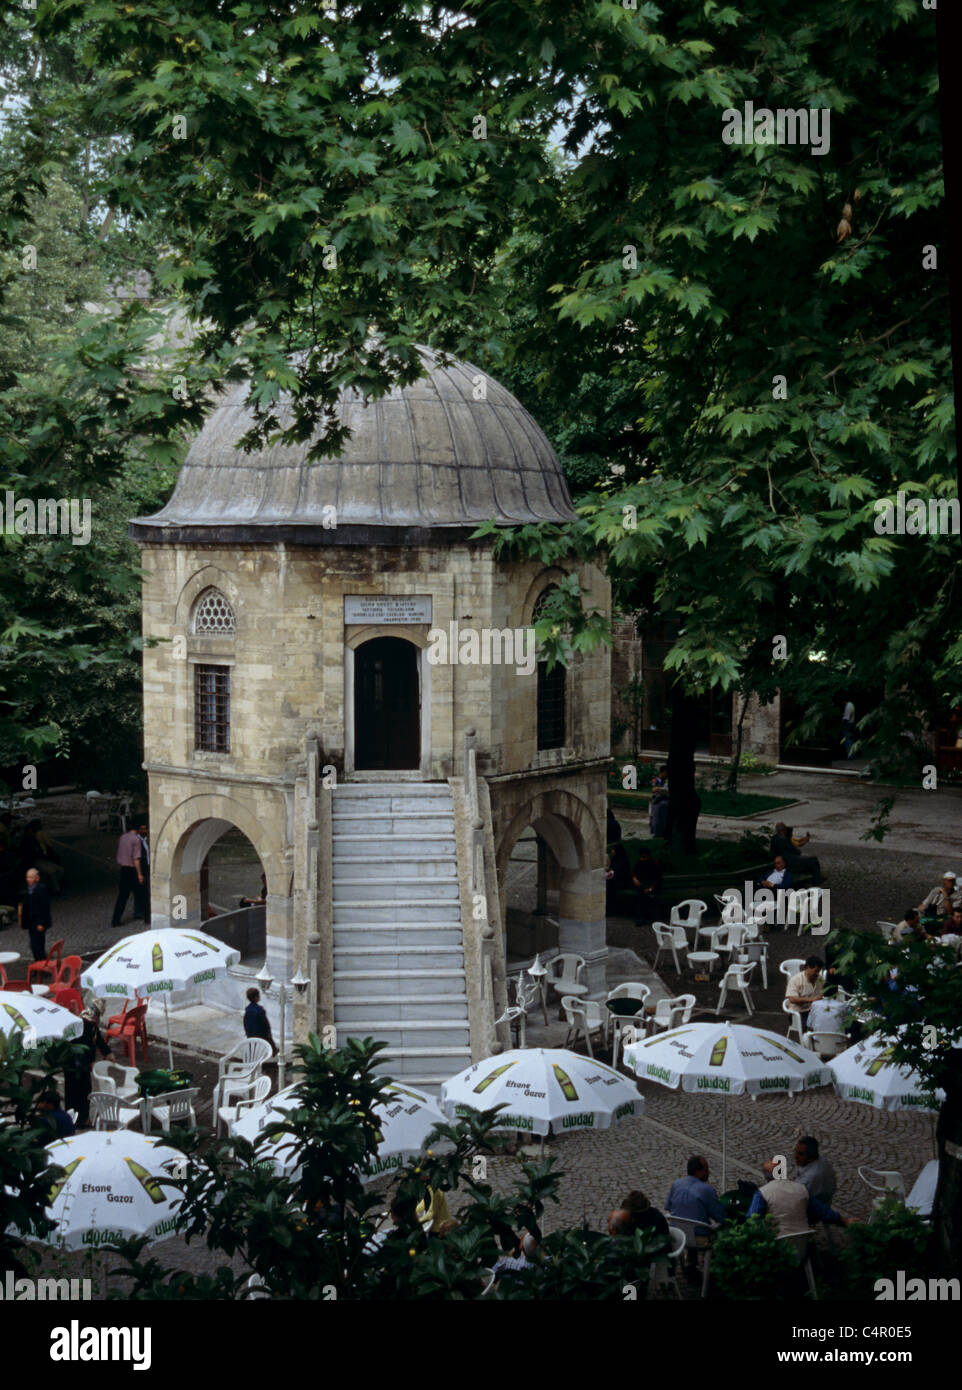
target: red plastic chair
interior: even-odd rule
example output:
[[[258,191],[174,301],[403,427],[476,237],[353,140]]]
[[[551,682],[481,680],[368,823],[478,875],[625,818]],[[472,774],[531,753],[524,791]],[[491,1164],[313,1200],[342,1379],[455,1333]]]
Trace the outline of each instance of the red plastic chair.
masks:
[[[52,1002],[65,1008],[78,1017],[82,1015],[83,1007],[82,995],[73,987],[55,987],[49,997]]]
[[[57,972],[61,962],[64,940],[61,939],[48,948],[46,959],[34,962],[28,966],[27,975],[27,981],[29,985],[43,982],[45,977],[49,977],[50,984],[56,982]]]
[[[0,964],[0,989],[7,992],[28,992],[30,983],[26,980],[19,980],[11,981],[8,976],[4,967]]]
[[[119,1017],[118,1026],[111,1026],[113,1020],[109,1023],[104,1035],[108,1039],[116,1038],[126,1052],[131,1066],[137,1066],[136,1054],[137,1042],[141,1044],[144,1063],[148,1062],[148,1046],[145,1020],[147,1009],[147,1002],[124,1011],[123,1015]]]
[[[55,987],[75,989],[81,973],[83,963],[80,955],[70,955],[62,959],[55,978]]]
[[[122,1026],[127,1019],[129,1010],[140,1002],[136,996],[134,999],[125,998],[122,1010],[120,1014],[108,1017],[105,1032],[111,1029],[116,1029]]]

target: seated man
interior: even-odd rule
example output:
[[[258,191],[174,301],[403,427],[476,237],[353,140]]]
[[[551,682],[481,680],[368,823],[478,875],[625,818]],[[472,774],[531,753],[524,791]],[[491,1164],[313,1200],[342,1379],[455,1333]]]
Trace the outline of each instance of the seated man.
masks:
[[[807,834],[796,842],[792,837],[792,829],[783,822],[777,822],[770,843],[770,852],[773,857],[782,857],[795,877],[810,873],[813,886],[819,886],[822,879],[819,859],[814,856],[801,856],[800,848],[809,843],[811,836]]]
[[[645,1194],[639,1191],[632,1190],[621,1204],[619,1211],[629,1215],[632,1231],[639,1230],[656,1235],[669,1235],[668,1223],[663,1213],[654,1208]]]
[[[525,1232],[518,1243],[511,1255],[503,1256],[493,1266],[493,1274],[496,1283],[506,1276],[513,1278],[523,1274],[535,1268],[539,1247],[536,1237],[530,1232]]]
[[[957,887],[957,875],[951,871],[947,871],[943,874],[941,883],[931,890],[918,906],[918,911],[925,916],[935,916],[944,917],[949,915],[954,907],[962,905],[962,892]]]
[[[788,979],[785,996],[792,1011],[802,1015],[802,1025],[806,1030],[809,1026],[808,1016],[812,1004],[823,997],[820,979],[823,963],[818,957],[810,956],[804,963],[803,969]]]
[[[909,908],[904,911],[902,920],[898,923],[892,935],[892,940],[897,943],[922,939],[924,934],[920,924],[919,909]]]
[[[844,1218],[829,1205],[813,1197],[803,1182],[773,1177],[778,1161],[773,1158],[761,1166],[769,1180],[756,1191],[749,1208],[748,1217],[772,1215],[779,1236],[809,1233],[810,1225],[819,1222],[847,1226],[856,1222],[856,1218]]]
[[[827,1206],[831,1205],[837,1186],[836,1176],[832,1165],[828,1160],[820,1156],[818,1140],[811,1136],[805,1136],[798,1140],[795,1147],[794,1156],[797,1169],[797,1181],[807,1188],[809,1195]]]
[[[962,908],[956,908],[940,925],[934,932],[930,933],[930,938],[933,944],[955,947],[957,951],[962,942]]]
[[[73,1136],[76,1132],[74,1121],[62,1107],[59,1095],[56,1091],[48,1090],[38,1098],[37,1109],[40,1115],[40,1124],[50,1131],[51,1137],[62,1138]]]
[[[668,1193],[665,1209],[668,1215],[699,1222],[707,1226],[712,1223],[723,1224],[726,1219],[726,1214],[715,1188],[708,1183],[709,1169],[707,1161],[703,1156],[693,1156],[688,1160],[686,1177],[674,1181]],[[687,1276],[691,1282],[697,1279],[697,1249],[690,1245],[686,1251]]]

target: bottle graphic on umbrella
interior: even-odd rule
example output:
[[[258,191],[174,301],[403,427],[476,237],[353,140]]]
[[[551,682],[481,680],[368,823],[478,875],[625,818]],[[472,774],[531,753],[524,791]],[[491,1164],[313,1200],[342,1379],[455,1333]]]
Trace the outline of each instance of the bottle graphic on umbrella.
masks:
[[[158,1180],[147,1171],[142,1165],[132,1158],[125,1156],[124,1160],[132,1173],[141,1185],[153,1203],[158,1204],[165,1200],[164,1193]]]
[[[155,973],[163,971],[163,950],[159,943],[155,943],[152,950],[152,968]]]

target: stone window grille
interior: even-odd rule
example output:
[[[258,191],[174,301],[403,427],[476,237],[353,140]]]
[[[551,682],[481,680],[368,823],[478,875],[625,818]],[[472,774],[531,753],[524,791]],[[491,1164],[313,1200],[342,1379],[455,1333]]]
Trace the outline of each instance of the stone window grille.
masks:
[[[565,742],[566,702],[566,667],[557,665],[548,673],[546,660],[537,663],[537,747],[539,751],[562,748]],[[532,620],[536,623],[556,586],[550,586],[541,593],[534,606]]]
[[[203,593],[195,606],[193,624],[193,634],[231,635],[235,634],[235,619],[233,609],[224,595],[217,588],[210,588]]]
[[[194,668],[195,734],[195,750],[222,753],[230,753],[230,667],[197,663]]]

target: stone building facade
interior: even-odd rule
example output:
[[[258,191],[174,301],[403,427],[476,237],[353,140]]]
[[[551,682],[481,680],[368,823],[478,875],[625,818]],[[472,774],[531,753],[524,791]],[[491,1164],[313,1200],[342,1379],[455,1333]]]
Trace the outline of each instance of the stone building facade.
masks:
[[[314,965],[317,988],[301,1029],[335,1015],[338,900],[331,822],[338,817],[338,788],[367,784],[376,799],[445,783],[462,799],[470,746],[480,783],[483,848],[495,877],[485,910],[498,913],[508,858],[519,835],[531,825],[551,849],[560,885],[558,947],[585,955],[593,993],[604,987],[605,778],[609,741],[610,678],[607,649],[582,657],[554,677],[535,664],[493,641],[486,660],[459,659],[465,632],[522,633],[532,628],[537,601],[569,571],[528,560],[495,558],[491,541],[470,539],[483,519],[509,524],[568,520],[573,514],[557,458],[537,425],[508,392],[469,364],[442,365],[425,350],[423,378],[370,404],[346,392],[340,414],[352,435],[338,458],[310,463],[307,444],[242,453],[235,446],[251,425],[244,387],[235,388],[215,407],[190,450],[171,500],[157,516],[130,523],[143,552],[143,635],[157,641],[144,652],[145,761],[150,787],[153,922],[200,921],[205,856],[231,825],[239,828],[255,848],[267,880],[266,961],[275,980]],[[472,1019],[472,1054],[505,1039],[491,1021],[504,1006],[504,950],[492,968],[484,1019]],[[370,844],[370,863],[344,872],[390,885],[389,845]],[[607,613],[609,585],[596,566],[579,566],[589,605]],[[470,974],[476,916],[462,900],[465,962]],[[443,864],[420,864],[409,851],[411,879],[447,874]],[[459,883],[468,848],[458,835]],[[441,632],[449,638],[445,659],[437,660]]]

